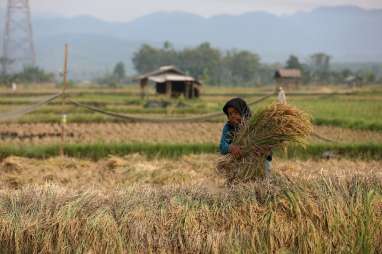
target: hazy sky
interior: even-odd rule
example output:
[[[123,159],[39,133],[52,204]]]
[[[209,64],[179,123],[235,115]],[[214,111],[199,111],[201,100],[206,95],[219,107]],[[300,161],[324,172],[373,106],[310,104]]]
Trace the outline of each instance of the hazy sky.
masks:
[[[238,14],[246,12],[262,10],[277,14],[289,14],[298,11],[310,10],[319,6],[350,5],[355,5],[369,9],[374,8],[378,8],[382,9],[382,0],[29,0],[33,12],[39,12],[64,15],[66,16],[83,15],[91,15],[105,20],[116,21],[128,21],[146,14],[159,11],[185,11],[205,16],[221,14]],[[6,0],[1,0],[2,8],[5,4]]]

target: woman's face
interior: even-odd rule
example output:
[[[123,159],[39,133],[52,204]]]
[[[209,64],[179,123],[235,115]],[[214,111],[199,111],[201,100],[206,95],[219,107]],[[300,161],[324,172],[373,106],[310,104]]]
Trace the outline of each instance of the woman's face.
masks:
[[[228,107],[227,114],[228,112],[227,116],[228,114],[228,120],[231,124],[235,125],[239,125],[241,122],[241,116],[240,114],[236,109],[232,107]]]

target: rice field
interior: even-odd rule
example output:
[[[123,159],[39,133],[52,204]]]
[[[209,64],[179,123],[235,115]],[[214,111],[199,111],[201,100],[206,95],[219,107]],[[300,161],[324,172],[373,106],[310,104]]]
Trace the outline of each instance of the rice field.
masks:
[[[216,155],[185,156],[178,160],[159,159],[149,160],[139,155],[130,155],[125,157],[113,157],[97,162],[67,158],[56,158],[45,161],[12,157],[2,161],[0,201],[0,248],[8,252],[25,253],[41,252],[45,253],[92,252],[100,253],[153,252],[209,253],[256,252],[278,253],[282,252],[303,253],[334,252],[381,253],[382,192],[381,163],[377,161],[332,160],[328,161],[277,161],[274,165],[274,175],[268,180],[227,188],[221,178],[215,174],[214,163]]]
[[[205,95],[199,99],[190,101],[182,99],[170,99],[160,96],[156,96],[152,93],[144,100],[140,100],[138,87],[112,90],[102,89],[74,89],[69,92],[70,98],[76,101],[101,108],[106,110],[123,114],[133,114],[138,115],[147,114],[151,116],[168,117],[178,117],[203,114],[213,112],[220,111],[225,101],[234,96],[241,96],[249,101],[260,98],[264,95],[273,92],[273,88],[242,88],[228,89],[206,88]],[[303,87],[299,90],[287,92],[288,102],[303,109],[312,115],[315,125],[333,126],[357,129],[382,131],[382,124],[380,116],[382,96],[381,88],[374,86],[355,91],[339,87],[335,88]],[[118,122],[122,120],[95,113],[70,105],[62,108],[61,101],[57,100],[35,112],[16,120],[20,123],[60,123],[60,115],[63,110],[68,114],[68,121],[72,123]],[[14,94],[0,93],[0,112],[6,112],[29,105],[38,99],[47,96],[49,90],[42,93],[37,90],[33,92],[29,91],[19,92]],[[270,104],[277,99],[274,97],[252,107],[253,111]],[[166,102],[167,107],[155,107],[147,106],[153,101]],[[225,120],[223,116],[210,121],[221,122]],[[60,91],[51,88],[51,94]]]
[[[199,144],[214,143],[218,144],[223,126],[225,122],[217,123],[201,122],[203,123],[162,123],[158,124],[152,123],[97,123],[67,124],[65,129],[66,131],[66,143],[72,144],[81,143],[142,143],[142,142],[151,144],[160,143],[187,144]],[[28,124],[8,123],[6,124],[0,124],[0,136],[2,144],[55,144],[61,141],[61,124],[48,124],[44,123]],[[315,126],[314,130],[318,135],[343,144],[361,144],[363,143],[382,144],[382,132],[377,131],[359,130],[327,126]],[[310,139],[310,143],[328,143],[312,135]]]
[[[134,123],[95,113],[69,105],[62,108],[60,99],[20,118],[0,122],[0,253],[382,253],[382,130],[381,113],[382,90],[377,87],[368,87],[347,95],[339,87],[303,87],[288,97],[288,101],[311,114],[315,123],[314,131],[318,136],[309,137],[309,145],[304,149],[290,147],[287,151],[279,151],[274,154],[272,173],[269,179],[228,186],[225,179],[216,172],[216,165],[220,158],[217,149],[225,117],[197,123]],[[226,100],[238,94],[250,101],[274,90],[269,88],[205,88],[205,95],[198,100],[170,99],[155,96],[150,90],[149,98],[141,101],[136,87],[115,89],[95,88],[74,88],[69,91],[71,99],[118,113],[159,117],[190,116],[219,111]],[[0,114],[23,108],[53,93],[56,88],[43,86],[36,89],[27,87],[13,95],[0,87]],[[61,114],[63,109],[68,115],[68,122],[65,126],[64,157],[59,156],[61,140]],[[147,107],[149,101],[168,101],[168,106],[163,108]],[[251,108],[255,110],[274,102],[273,97]]]
[[[12,156],[3,159],[0,164],[0,183],[3,188],[12,189],[21,189],[29,185],[43,185],[47,183],[74,189],[93,189],[101,190],[106,192],[134,185],[149,185],[162,186],[171,185],[194,186],[210,186],[214,189],[226,190],[224,178],[216,173],[216,166],[219,156],[215,154],[186,155],[175,159],[163,158],[150,158],[137,153],[124,156],[111,156],[97,161],[70,157],[56,157],[43,160]],[[284,174],[290,177],[307,180],[322,177],[334,177],[345,178],[354,175],[366,177],[371,176],[382,177],[381,161],[369,161],[344,159],[324,160],[296,160],[276,159],[273,163],[273,170],[275,174]]]

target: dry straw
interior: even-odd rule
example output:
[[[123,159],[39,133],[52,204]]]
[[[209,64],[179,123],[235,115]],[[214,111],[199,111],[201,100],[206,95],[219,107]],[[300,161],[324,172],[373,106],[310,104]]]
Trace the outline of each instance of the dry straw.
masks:
[[[285,147],[291,143],[305,145],[307,137],[311,134],[313,127],[309,116],[302,111],[294,107],[284,104],[274,104],[260,111],[256,114],[248,121],[242,125],[240,129],[233,138],[233,144],[239,145],[241,150],[241,157],[234,157],[231,155],[227,155],[220,160],[218,164],[218,172],[224,175],[227,179],[229,183],[252,181],[260,177],[264,177],[264,162],[271,152],[277,149]]]

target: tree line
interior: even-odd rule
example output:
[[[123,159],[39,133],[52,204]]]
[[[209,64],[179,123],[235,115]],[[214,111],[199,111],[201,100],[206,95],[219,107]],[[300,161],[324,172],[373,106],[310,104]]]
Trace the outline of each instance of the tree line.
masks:
[[[260,63],[260,58],[257,54],[244,50],[231,50],[224,53],[218,49],[212,47],[209,43],[205,42],[194,48],[189,48],[179,51],[175,50],[170,42],[165,42],[162,48],[155,48],[145,43],[134,55],[132,60],[135,68],[138,73],[146,73],[165,65],[174,65],[188,74],[204,82],[209,84],[226,85],[230,84],[251,85],[272,78],[272,73],[270,69]]]
[[[165,42],[161,48],[151,46],[147,44],[143,44],[139,50],[135,52],[132,60],[135,70],[140,74],[150,72],[166,65],[174,65],[187,74],[196,78],[209,85],[236,86],[252,86],[260,84],[270,84],[274,83],[274,74],[277,69],[282,68],[288,68],[299,69],[302,74],[302,83],[343,84],[347,79],[352,78],[356,80],[360,83],[382,83],[382,65],[372,68],[355,71],[347,68],[339,69],[332,68],[331,62],[333,58],[327,54],[321,52],[313,54],[303,63],[297,56],[291,55],[285,63],[267,64],[262,63],[259,55],[250,51],[233,49],[226,51],[213,47],[207,42],[201,44],[195,47],[176,50],[170,42]],[[35,66],[28,66],[18,73],[8,74],[3,71],[0,72],[0,84],[23,83],[32,83],[51,82],[55,80],[54,74],[47,72],[40,68]],[[115,66],[112,72],[97,78],[95,82],[103,85],[112,86],[130,83],[132,77],[127,76],[125,66],[123,62],[118,62]],[[5,71],[5,67],[9,62],[8,58],[0,57],[0,61],[1,69]]]
[[[311,55],[306,63],[301,63],[297,56],[291,55],[288,59],[285,64],[275,64],[271,65],[261,63],[259,55],[246,50],[235,50],[222,51],[213,47],[207,42],[201,44],[193,48],[188,48],[181,50],[174,49],[170,42],[165,42],[162,48],[158,48],[145,44],[134,54],[133,63],[136,70],[140,74],[149,72],[166,65],[174,65],[188,74],[210,85],[239,85],[241,86],[273,83],[276,69],[283,68],[292,68],[301,70],[303,83],[329,83],[336,84],[343,83],[348,77],[356,77],[360,80],[366,83],[372,83],[377,81],[376,74],[372,71],[362,71],[354,72],[348,69],[334,71],[331,67],[331,62],[332,58],[327,54],[320,52]]]
[[[12,61],[4,57],[0,57],[0,68],[1,66],[0,75],[0,84],[4,84],[7,85],[13,83],[35,83],[50,82],[54,81],[54,74],[47,72],[41,68],[34,66],[24,66],[22,70],[18,72],[14,73],[10,73],[6,72],[6,66],[12,63]]]

